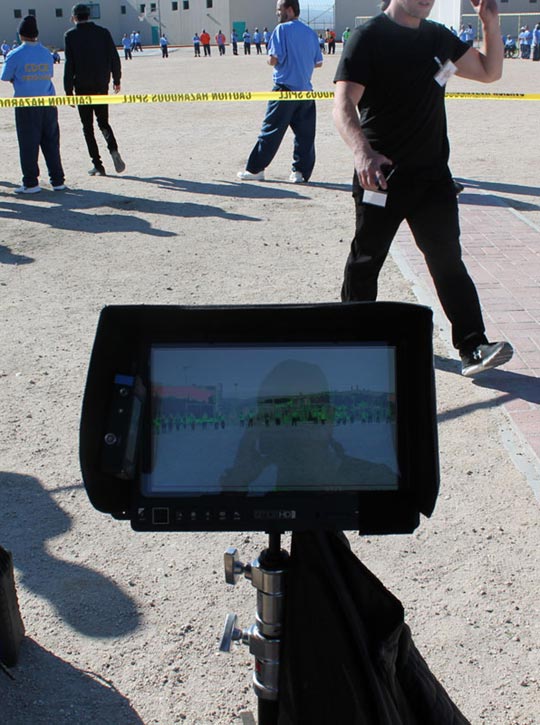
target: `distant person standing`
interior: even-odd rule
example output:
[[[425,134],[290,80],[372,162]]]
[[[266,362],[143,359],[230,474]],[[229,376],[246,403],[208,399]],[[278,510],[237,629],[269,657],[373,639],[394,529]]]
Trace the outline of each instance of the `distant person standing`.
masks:
[[[244,55],[250,55],[251,51],[251,35],[248,30],[247,28],[246,28],[243,34],[244,50]]]
[[[193,37],[194,57],[200,57],[200,43],[201,45],[200,36],[196,32]]]
[[[344,48],[350,36],[350,28],[348,27],[346,27],[342,34],[342,44]]]
[[[260,32],[258,28],[255,28],[253,35],[253,42],[256,48],[256,53],[258,54],[262,54],[262,46],[261,48],[262,40],[262,35]]]
[[[335,54],[336,36],[335,32],[330,29],[326,29],[326,39],[328,50],[328,54]]]
[[[135,50],[138,52],[142,52],[143,50],[141,42],[141,36],[139,31],[135,31],[135,35],[134,39],[135,43]]]
[[[272,161],[288,128],[294,132],[294,150],[292,170],[289,180],[293,183],[303,183],[309,180],[315,164],[316,105],[313,100],[269,101],[258,139],[249,157],[244,171],[238,172],[237,177],[243,180],[264,181],[264,170]],[[279,23],[270,37],[268,63],[274,68],[273,77],[273,91],[312,91],[311,79],[314,68],[320,67],[323,61],[316,32],[299,20],[300,9],[298,0],[278,0],[276,9]]]
[[[211,42],[211,38],[209,34],[204,28],[200,35],[200,40],[203,47],[204,55],[210,57],[211,55],[211,48],[210,44]]]
[[[226,54],[226,37],[220,29],[215,37],[216,43],[218,47],[219,55],[222,56]]]
[[[265,52],[268,53],[268,47],[271,35],[271,33],[269,32],[267,27],[265,27],[263,31],[263,43],[265,47]]]
[[[78,4],[73,7],[72,19],[76,26],[65,33],[65,56],[64,87],[66,95],[71,96],[75,90],[76,95],[107,95],[112,74],[114,92],[118,93],[121,88],[121,63],[115,44],[108,30],[90,21],[90,10],[87,5]],[[125,170],[125,164],[120,155],[116,139],[108,120],[109,110],[107,103],[100,105],[79,105],[78,109],[88,150],[93,166],[89,171],[90,175],[105,176],[105,171],[94,133],[94,116],[103,135],[112,158],[116,172],[120,173]]]
[[[160,46],[162,53],[162,57],[164,58],[168,58],[168,40],[165,34],[162,34],[160,38]]]
[[[52,187],[56,191],[65,190],[64,175],[60,155],[60,136],[57,111],[56,107],[15,107],[15,118],[21,166],[23,175],[22,186],[16,189],[16,193],[25,194],[40,193],[38,160],[40,148],[44,155]],[[51,54],[38,40],[38,30],[35,16],[28,15],[22,21],[18,30],[22,44],[8,54],[3,66],[0,78],[13,84],[15,97],[55,96],[55,90],[52,82],[54,62]]]
[[[233,55],[238,55],[238,35],[235,29],[233,29],[231,33],[231,43],[232,47]]]
[[[132,41],[130,37],[126,34],[124,34],[121,43],[124,50],[124,54],[125,60],[132,59]]]
[[[534,28],[532,34],[531,57],[533,61],[540,61],[540,23],[537,23]]]
[[[5,60],[7,55],[11,49],[8,43],[4,40],[2,43],[1,48],[1,52],[3,56],[4,60]]]

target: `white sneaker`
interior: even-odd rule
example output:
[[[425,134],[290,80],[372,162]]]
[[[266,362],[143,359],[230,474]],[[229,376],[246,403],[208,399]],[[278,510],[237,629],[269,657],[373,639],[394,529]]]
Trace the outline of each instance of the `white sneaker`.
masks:
[[[292,183],[306,183],[303,176],[301,172],[297,171],[292,171],[289,177],[289,181]]]
[[[242,180],[261,181],[265,180],[264,170],[260,172],[254,173],[245,170],[237,173],[237,178]]]
[[[61,185],[52,186],[52,189],[55,191],[60,191],[67,190],[67,186],[65,184],[61,184]]]
[[[38,193],[42,191],[41,187],[38,185],[31,187],[22,186],[16,189],[15,188],[15,193],[20,194],[31,194]]]

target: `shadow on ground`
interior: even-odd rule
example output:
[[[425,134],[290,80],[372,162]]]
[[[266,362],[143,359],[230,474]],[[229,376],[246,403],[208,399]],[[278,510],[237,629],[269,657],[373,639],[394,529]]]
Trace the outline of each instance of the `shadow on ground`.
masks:
[[[13,553],[13,559],[20,583],[38,597],[48,600],[60,618],[74,629],[89,637],[115,637],[128,634],[138,627],[140,618],[134,601],[123,592],[120,587],[97,571],[82,564],[57,558],[48,552],[47,541],[71,530],[71,518],[42,486],[37,478],[10,472],[0,472],[0,527],[1,545]],[[69,557],[78,558],[78,551],[69,551]]]
[[[22,643],[18,665],[11,670],[14,680],[9,679],[0,671],[0,693],[2,721],[11,725],[20,725],[53,723],[57,725],[94,725],[99,724],[144,725],[143,721],[126,698],[108,681],[93,673],[78,669],[42,647],[28,636]]]

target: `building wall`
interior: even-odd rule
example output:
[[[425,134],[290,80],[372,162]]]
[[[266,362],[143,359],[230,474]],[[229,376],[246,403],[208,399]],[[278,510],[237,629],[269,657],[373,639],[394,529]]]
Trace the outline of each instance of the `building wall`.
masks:
[[[108,28],[118,45],[123,34],[136,30],[140,32],[143,46],[157,43],[160,32],[165,32],[171,45],[190,45],[195,32],[200,33],[204,27],[213,38],[221,28],[229,41],[233,21],[244,21],[251,31],[256,27],[262,30],[266,25],[271,31],[276,25],[275,0],[187,0],[190,8],[184,9],[184,0],[156,0],[152,3],[146,0],[97,0],[94,4],[100,15],[95,22]],[[37,20],[41,42],[49,47],[63,48],[63,35],[71,26],[71,11],[75,0],[0,0],[0,41],[5,40],[11,44],[17,37],[17,31],[21,18],[33,10]],[[145,6],[144,16],[141,22],[141,5]],[[16,19],[15,10],[22,16]],[[155,5],[155,12],[150,11]],[[212,7],[206,7],[210,2]]]
[[[346,27],[354,28],[355,22],[355,17],[370,17],[380,12],[380,0],[335,0],[335,28],[338,38]],[[507,33],[514,31],[520,21],[519,18],[506,18],[505,14],[528,13],[533,13],[536,15],[521,19],[521,24],[527,24],[531,26],[540,21],[540,1],[522,0],[509,0],[503,3],[499,0],[498,5],[501,16],[501,32]],[[455,23],[448,23],[446,17],[449,5],[454,3],[447,0],[437,0],[434,7],[432,17],[448,24],[460,24],[459,18]],[[471,5],[470,0],[461,0],[461,14],[466,16],[463,20],[474,25],[475,16]],[[453,18],[456,11],[452,11]],[[513,30],[507,30],[509,26]]]

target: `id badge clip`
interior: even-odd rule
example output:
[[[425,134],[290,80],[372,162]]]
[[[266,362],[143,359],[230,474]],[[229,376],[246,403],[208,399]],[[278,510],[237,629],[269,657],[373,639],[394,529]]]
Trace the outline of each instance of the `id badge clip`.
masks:
[[[363,197],[362,199],[363,203],[369,204],[383,208],[386,206],[387,198],[387,191],[380,189],[376,191],[364,190]],[[394,166],[385,178],[387,182],[388,182],[398,167]]]
[[[457,67],[452,61],[448,60],[443,64],[439,58],[435,57],[434,59],[439,67],[439,71],[435,74],[434,78],[437,83],[442,87],[444,87],[448,81],[457,71]]]

